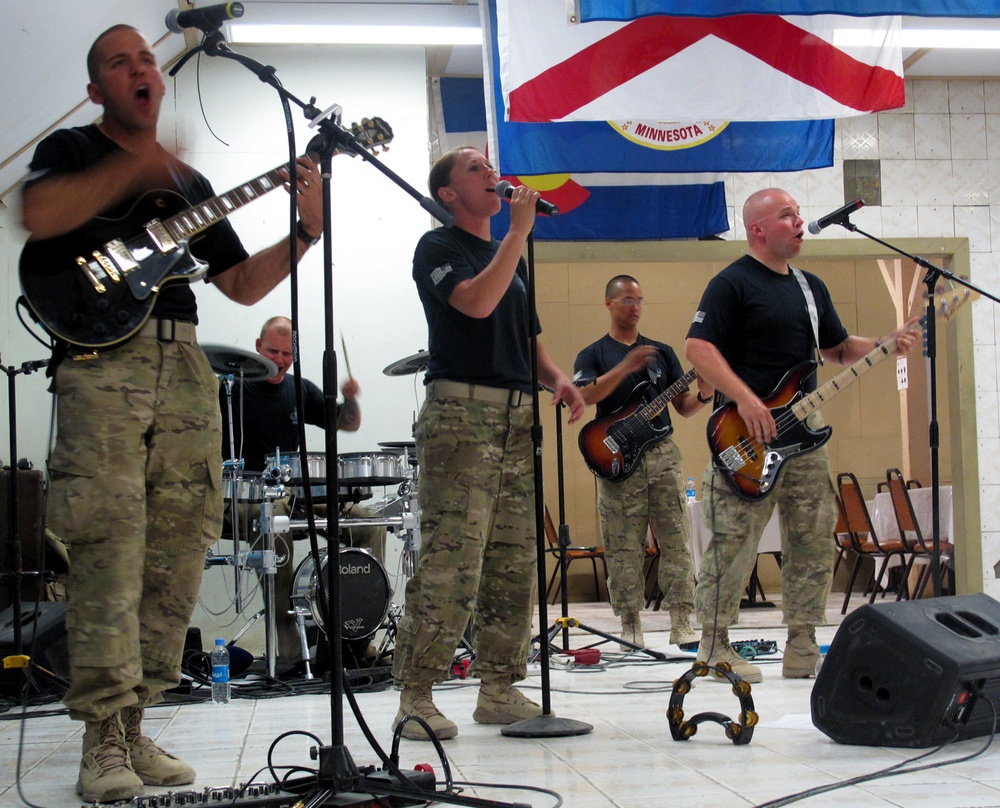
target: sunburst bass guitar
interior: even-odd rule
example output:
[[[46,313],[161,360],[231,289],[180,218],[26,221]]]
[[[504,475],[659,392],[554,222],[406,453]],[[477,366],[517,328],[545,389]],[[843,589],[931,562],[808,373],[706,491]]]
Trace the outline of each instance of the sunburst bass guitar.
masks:
[[[625,405],[613,413],[593,420],[582,428],[578,440],[579,448],[590,470],[597,476],[607,480],[620,481],[632,473],[648,446],[665,438],[671,433],[672,427],[657,428],[652,425],[653,419],[665,409],[669,402],[688,389],[690,385],[698,376],[693,368],[657,396],[647,401],[647,392],[650,382],[642,382],[634,388]]]
[[[808,426],[805,419],[895,352],[898,340],[891,336],[856,362],[842,370],[812,393],[806,394],[803,389],[817,367],[816,361],[806,361],[788,372],[772,393],[761,400],[771,410],[777,429],[777,435],[771,442],[763,444],[756,440],[740,415],[734,402],[727,403],[715,410],[709,418],[707,426],[708,441],[716,467],[721,472],[734,493],[748,501],[763,500],[773,489],[783,465],[789,458],[816,450],[828,441],[833,429],[827,426],[817,430]],[[966,291],[963,298],[956,294],[950,305],[943,302],[937,316],[948,318],[971,297]],[[926,316],[908,330],[918,331],[924,328]]]
[[[191,238],[247,204],[283,184],[280,166],[227,192],[192,206],[181,194],[166,189],[145,192],[122,218],[96,217],[79,229],[55,238],[26,242],[19,261],[19,278],[23,294],[36,320],[54,337],[79,347],[95,349],[113,347],[132,337],[148,319],[160,290],[169,283],[194,280],[205,274],[209,266],[189,253],[188,244]],[[352,125],[351,132],[360,147],[370,151],[391,142],[393,130],[377,116]]]

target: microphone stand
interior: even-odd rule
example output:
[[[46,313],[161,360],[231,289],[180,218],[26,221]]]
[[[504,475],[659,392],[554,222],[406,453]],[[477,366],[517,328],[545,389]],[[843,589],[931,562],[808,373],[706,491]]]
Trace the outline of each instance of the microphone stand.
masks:
[[[930,449],[932,500],[932,530],[933,538],[931,558],[931,573],[934,597],[940,597],[942,590],[940,556],[939,448],[939,426],[937,418],[936,363],[936,318],[935,287],[938,279],[944,277],[1000,304],[999,298],[920,257],[909,253],[860,229],[849,220],[850,215],[846,214],[830,224],[838,224],[850,231],[855,232],[909,259],[927,271],[923,279],[926,288],[926,350],[929,361],[929,389],[930,395],[928,440]]]
[[[561,616],[548,630],[547,638],[539,643],[539,653],[547,658],[549,649],[556,635],[562,631],[562,648],[564,652],[569,650],[569,628],[573,627],[595,636],[603,638],[602,641],[613,641],[634,651],[646,654],[653,658],[661,661],[667,658],[665,654],[633,643],[625,639],[581,623],[575,618],[569,618],[568,593],[567,589],[569,560],[568,552],[572,544],[569,527],[565,522],[565,501],[564,460],[561,413],[563,406],[561,402],[556,408],[557,466],[557,480],[559,523],[557,533],[558,539],[561,606]],[[585,384],[593,384],[597,379],[589,379]]]
[[[344,743],[343,695],[355,704],[343,668],[340,638],[329,634],[340,630],[338,514],[335,507],[328,521],[329,533],[326,581],[319,571],[317,538],[304,436],[304,419],[299,418],[299,431],[301,470],[312,551],[317,570],[320,610],[327,609],[326,620],[331,662],[331,745],[311,749],[311,754],[319,763],[316,777],[308,779],[314,793],[301,804],[311,806],[344,804],[335,796],[349,792],[376,793],[402,798],[490,808],[531,808],[520,804],[505,803],[433,790],[419,785],[427,779],[422,772],[399,770],[395,746],[391,758],[379,747],[369,732],[365,735],[386,767],[387,776],[370,776],[360,772]],[[196,51],[237,61],[278,92],[285,110],[291,141],[290,100],[302,109],[307,120],[320,131],[308,146],[320,159],[324,196],[323,212],[325,317],[324,394],[327,403],[325,423],[327,459],[336,460],[336,354],[333,323],[333,308],[330,181],[332,155],[339,151],[362,157],[420,203],[421,207],[444,224],[451,224],[452,216],[434,201],[424,196],[370,154],[352,133],[340,127],[337,104],[322,112],[315,106],[315,97],[307,105],[283,88],[275,76],[276,70],[230,50],[218,28],[206,32],[203,42],[187,53],[169,73],[173,77]],[[289,158],[289,181],[292,192],[290,220],[290,276],[293,298],[297,291],[295,221],[295,154]],[[327,490],[335,496],[338,489],[338,467],[332,461],[327,472]],[[273,512],[265,505],[261,509],[262,533],[272,531]],[[294,359],[297,401],[301,411],[302,399],[298,349]],[[293,320],[293,339],[298,334]]]
[[[13,656],[21,656],[23,652],[22,611],[23,600],[22,579],[29,576],[45,577],[44,571],[23,572],[18,499],[19,488],[18,484],[17,439],[15,383],[17,374],[29,374],[48,365],[48,360],[35,360],[22,363],[20,368],[0,364],[0,369],[8,378],[9,441],[11,461],[9,466],[7,499],[8,503],[7,516],[8,545],[5,555],[11,559],[10,566],[12,572],[0,574],[0,583],[11,581],[13,642]],[[19,689],[16,703],[21,703]],[[25,672],[30,678],[30,672],[26,667]],[[37,621],[37,610],[34,617]]]
[[[542,430],[539,413],[539,391],[537,358],[536,307],[533,229],[527,239],[527,256],[528,279],[527,287],[529,326],[530,363],[533,419],[532,432],[534,491],[536,526],[536,565],[538,594],[539,626],[548,624],[547,610],[544,534],[544,502],[542,458]],[[593,725],[572,719],[555,717],[551,712],[549,652],[546,644],[541,653],[542,715],[536,718],[526,719],[503,727],[500,732],[503,736],[536,738],[541,737],[558,737],[587,734],[593,730]]]

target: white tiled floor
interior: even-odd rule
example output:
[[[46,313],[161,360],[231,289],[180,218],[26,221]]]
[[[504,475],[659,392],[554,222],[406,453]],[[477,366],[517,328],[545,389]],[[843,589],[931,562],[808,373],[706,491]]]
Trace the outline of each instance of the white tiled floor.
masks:
[[[565,805],[580,808],[684,804],[705,806],[758,805],[804,790],[895,765],[924,751],[839,745],[811,725],[809,699],[813,680],[784,680],[780,674],[780,656],[759,658],[766,679],[751,690],[760,721],[749,744],[735,747],[716,723],[705,723],[690,741],[673,742],[665,715],[672,681],[689,668],[688,662],[610,661],[610,652],[601,667],[551,671],[551,706],[556,715],[589,723],[594,730],[586,735],[544,739],[521,739],[502,736],[497,728],[473,723],[476,688],[462,681],[436,690],[437,705],[459,725],[459,737],[444,743],[454,781],[524,786],[557,791]],[[245,783],[267,764],[268,747],[284,732],[311,732],[327,745],[331,740],[331,704],[326,694],[237,701],[222,709],[205,703],[151,709],[146,728],[162,745],[197,765],[197,790]],[[23,804],[13,784],[20,734],[23,728],[22,790],[29,804],[57,808],[81,804],[73,789],[79,757],[80,727],[62,714],[21,721],[9,713],[0,726],[0,806]],[[995,748],[969,762],[878,780],[809,798],[808,806],[935,806],[1000,806],[1000,769]],[[379,745],[391,748],[390,725],[399,699],[395,691],[358,694],[358,704]],[[737,717],[740,705],[729,688],[700,679],[683,704],[687,715],[709,711]],[[772,639],[784,646],[779,608],[744,610],[732,639]],[[493,800],[547,808],[558,804],[554,797],[537,792],[467,786],[465,793]],[[359,767],[379,763],[345,701],[344,743]],[[272,756],[275,765],[315,766],[307,752],[316,742],[300,735],[280,741]],[[586,625],[613,633],[617,624],[606,604],[571,604],[570,615]],[[440,782],[444,774],[431,744],[401,741],[400,767],[430,763]],[[644,627],[648,646],[666,649],[666,614],[645,612]],[[985,737],[958,743],[928,760],[941,762],[979,750]],[[828,610],[829,624],[818,631],[819,642],[830,642],[839,624],[839,597],[832,596]],[[540,700],[537,670],[523,688]],[[573,634],[570,647],[581,647],[593,639]]]

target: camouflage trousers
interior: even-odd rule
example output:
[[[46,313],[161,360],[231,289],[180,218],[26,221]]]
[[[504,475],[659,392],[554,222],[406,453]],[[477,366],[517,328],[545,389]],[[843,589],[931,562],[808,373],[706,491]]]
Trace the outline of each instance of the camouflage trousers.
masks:
[[[431,387],[415,426],[418,464],[422,546],[416,572],[406,586],[405,613],[399,624],[393,674],[404,687],[446,680],[459,640],[472,617],[471,641],[477,656],[471,672],[486,680],[506,675],[518,680],[525,677],[537,581],[530,397],[520,407],[450,397],[432,398]]]
[[[747,584],[755,562],[760,538],[775,506],[779,507],[781,528],[783,617],[786,624],[816,626],[825,623],[825,610],[832,579],[831,537],[836,521],[836,506],[827,450],[822,447],[810,453],[794,457],[785,463],[770,494],[758,502],[746,502],[735,495],[721,474],[710,464],[703,477],[702,517],[712,535],[702,561],[696,593],[697,614],[702,625],[727,627],[737,622],[741,594]]]
[[[65,698],[72,719],[98,721],[131,704],[148,705],[160,701],[162,691],[178,684],[185,636],[198,595],[206,549],[221,533],[222,505],[218,383],[200,346],[137,336],[125,345],[85,361],[64,360],[57,369],[53,387],[58,401],[58,438],[48,463],[51,481],[47,505],[48,527],[70,547],[67,625],[72,684]]]
[[[686,495],[680,466],[682,453],[673,441],[667,439],[649,447],[631,475],[622,481],[597,480],[598,504],[605,555],[608,568],[608,590],[614,614],[638,613],[645,605],[643,567],[646,559],[645,544],[648,524],[656,538],[660,549],[658,580],[666,605],[685,604],[693,608],[694,576],[689,543],[690,531],[686,508]]]

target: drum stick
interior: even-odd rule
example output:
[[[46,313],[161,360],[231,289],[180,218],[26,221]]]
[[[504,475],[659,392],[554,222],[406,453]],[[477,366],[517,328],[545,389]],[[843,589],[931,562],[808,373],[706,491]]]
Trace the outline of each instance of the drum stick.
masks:
[[[344,356],[344,361],[346,370],[349,377],[353,378],[350,365],[349,358],[346,346],[346,342],[343,334],[341,331],[341,336],[342,348]]]

